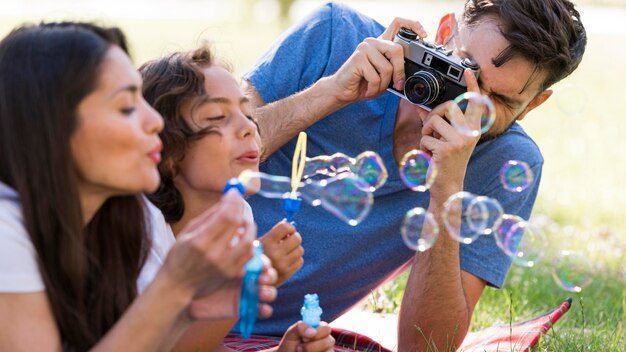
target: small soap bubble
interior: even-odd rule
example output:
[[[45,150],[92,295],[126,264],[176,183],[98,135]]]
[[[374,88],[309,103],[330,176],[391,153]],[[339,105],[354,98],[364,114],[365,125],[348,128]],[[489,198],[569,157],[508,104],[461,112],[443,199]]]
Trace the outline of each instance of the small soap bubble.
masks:
[[[511,258],[514,264],[525,267],[534,267],[541,258],[543,257],[546,245],[546,240],[543,233],[535,228],[528,222],[516,215],[504,214],[500,224],[493,233],[497,244],[507,256]]]
[[[496,114],[494,105],[488,97],[475,92],[466,92],[456,97],[454,101],[464,113],[464,118],[459,121],[455,119],[451,121],[453,126],[460,132],[465,135],[477,137],[487,132],[495,122]]]
[[[557,105],[562,113],[567,116],[578,115],[582,114],[586,110],[588,103],[588,94],[585,89],[578,85],[570,83],[565,83],[560,88],[556,89],[554,94]]]
[[[476,197],[474,194],[467,192],[458,192],[449,197],[444,204],[444,208],[442,214],[444,224],[451,237],[460,242],[466,244],[470,244],[480,236],[485,228],[478,229],[481,231],[477,231],[471,228],[476,225],[469,219],[488,218],[488,215],[484,214],[487,210],[483,203],[475,201]],[[474,206],[470,212],[470,204]]]
[[[422,151],[414,149],[404,155],[400,163],[400,175],[402,180],[407,187],[415,191],[424,192],[432,186],[437,174],[437,169],[430,156],[426,153]]]
[[[311,158],[307,157],[306,160],[303,172],[303,179],[307,179],[316,175],[328,175],[330,172],[330,157],[326,155],[321,155]]]
[[[555,281],[560,287],[569,292],[580,292],[592,282],[593,266],[587,257],[577,252],[566,250],[562,250],[554,261],[553,266],[552,274]]]
[[[350,172],[359,177],[367,184],[365,190],[372,192],[383,186],[388,177],[388,172],[381,157],[376,152],[370,151],[365,151],[357,156],[357,158],[352,158],[342,153],[336,153],[330,156],[322,155],[306,159],[306,161],[303,172],[303,179],[308,179],[318,175],[332,177],[341,173]]]
[[[388,172],[381,157],[377,153],[370,151],[366,151],[357,156],[355,165],[353,167],[355,175],[359,177],[369,185],[367,189],[368,191],[373,192],[384,184],[388,177]]]
[[[413,250],[423,252],[431,248],[436,241],[439,233],[439,227],[434,217],[431,213],[420,207],[417,207],[408,211],[405,216],[401,228],[401,233],[403,240],[407,247]]]
[[[330,171],[329,173],[336,174],[347,171],[351,171],[351,165],[355,164],[355,160],[340,152],[334,154],[329,157]]]
[[[467,213],[469,228],[474,231],[483,235],[491,235],[495,229],[499,226],[502,219],[501,218],[504,213],[502,206],[496,199],[485,196],[478,196],[470,202]]]
[[[526,162],[517,160],[509,160],[500,168],[500,179],[501,183],[505,189],[511,192],[521,192],[528,188],[532,184],[534,177],[532,170]]]

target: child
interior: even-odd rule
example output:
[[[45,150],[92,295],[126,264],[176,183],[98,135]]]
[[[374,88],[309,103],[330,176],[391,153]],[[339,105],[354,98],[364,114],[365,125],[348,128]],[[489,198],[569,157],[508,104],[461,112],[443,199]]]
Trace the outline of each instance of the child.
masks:
[[[192,52],[172,54],[164,58],[144,64],[140,69],[144,82],[143,94],[146,99],[165,118],[165,128],[160,135],[164,143],[163,162],[159,166],[162,182],[158,189],[150,198],[161,210],[174,236],[195,216],[214,204],[219,198],[228,179],[236,177],[244,170],[258,171],[260,155],[260,139],[257,126],[250,114],[250,107],[236,80],[224,66],[215,61],[207,48],[203,47]],[[284,282],[303,265],[303,252],[300,235],[291,224],[281,221],[260,239],[263,243],[265,253],[278,273],[278,285]],[[192,350],[202,342],[207,350],[217,345],[232,327],[235,320],[218,323],[210,322],[189,331],[181,343],[190,342],[184,346]],[[330,330],[327,325],[322,325],[310,346],[327,346],[319,341],[331,343],[327,348],[331,348],[333,339],[328,334]],[[295,325],[290,328],[286,336],[295,331],[304,331]],[[211,337],[204,336],[206,331],[212,331]],[[251,212],[248,208],[246,216],[251,217]]]

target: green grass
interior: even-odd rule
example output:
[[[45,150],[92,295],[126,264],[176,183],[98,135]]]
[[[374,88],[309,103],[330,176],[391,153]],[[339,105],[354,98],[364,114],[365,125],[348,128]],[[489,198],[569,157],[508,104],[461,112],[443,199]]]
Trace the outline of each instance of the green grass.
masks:
[[[555,326],[539,347],[539,351],[624,351],[626,343],[625,287],[626,247],[626,150],[626,65],[622,62],[626,54],[626,36],[590,31],[587,52],[578,70],[566,80],[573,88],[567,91],[564,84],[555,85],[555,95],[521,123],[541,148],[546,161],[534,214],[536,218],[551,219],[553,225],[545,227],[548,238],[546,258],[534,269],[513,267],[502,290],[487,288],[476,310],[472,326],[475,330],[494,325],[523,320],[548,311],[570,296],[574,299],[573,308]],[[210,40],[219,55],[232,64],[237,74],[245,72],[285,28],[285,23],[260,24],[248,19],[238,22],[225,21],[105,19],[105,23],[121,26],[127,33],[136,65],[174,50],[190,49],[203,40]],[[591,285],[577,295],[560,289],[550,275],[552,260],[559,249],[572,249],[582,252],[593,262],[596,269]],[[385,312],[394,312],[398,310],[406,280],[406,274],[378,289],[365,308]],[[42,18],[4,18],[0,9],[0,36],[4,35],[17,24],[25,21],[36,22]],[[623,0],[582,1],[583,4],[598,3],[623,6]],[[618,18],[612,27],[622,27],[626,18]],[[441,13],[450,8],[449,3],[440,1]],[[201,11],[209,11],[218,3],[207,3]],[[71,18],[92,19],[77,14]],[[61,18],[56,11],[49,19]],[[582,7],[581,12],[585,22],[586,8]],[[435,23],[431,17],[424,22]]]

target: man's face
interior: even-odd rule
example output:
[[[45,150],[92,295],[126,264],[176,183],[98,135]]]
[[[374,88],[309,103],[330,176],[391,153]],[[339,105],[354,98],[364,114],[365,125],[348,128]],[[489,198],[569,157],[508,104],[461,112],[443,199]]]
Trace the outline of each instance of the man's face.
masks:
[[[480,67],[479,84],[482,94],[487,95],[492,101],[496,110],[496,119],[492,127],[481,137],[481,141],[492,139],[505,132],[516,120],[520,120],[531,110],[547,99],[551,92],[539,92],[545,76],[544,72],[534,72],[534,66],[526,60],[520,57],[514,57],[498,68],[493,64],[493,60],[504,50],[508,47],[509,43],[501,34],[495,20],[487,19],[476,25],[469,27],[461,23],[458,24],[458,32],[454,34],[446,44],[447,48],[454,50],[454,54],[461,58],[470,58]]]

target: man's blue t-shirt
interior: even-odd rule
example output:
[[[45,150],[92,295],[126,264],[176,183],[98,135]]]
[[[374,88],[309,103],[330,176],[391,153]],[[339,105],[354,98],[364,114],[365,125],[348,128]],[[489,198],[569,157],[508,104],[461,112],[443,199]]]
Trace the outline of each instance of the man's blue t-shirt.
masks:
[[[375,193],[374,205],[368,217],[359,226],[349,226],[321,208],[304,204],[295,217],[305,251],[303,268],[278,289],[278,299],[273,303],[274,313],[270,319],[257,322],[254,334],[281,335],[287,327],[300,319],[299,311],[306,293],[318,293],[323,311],[322,319],[330,322],[364,298],[413,258],[414,252],[406,247],[400,235],[401,222],[406,212],[415,207],[428,207],[429,193],[413,192],[402,183],[393,154],[393,131],[399,98],[389,92],[372,100],[353,104],[330,115],[306,130],[308,136],[307,153],[309,157],[341,152],[353,157],[366,150],[376,151],[385,162],[389,175],[387,183]],[[274,102],[307,88],[322,77],[332,75],[348,58],[363,38],[379,36],[385,28],[373,20],[343,5],[327,4],[285,33],[244,77],[254,85],[266,103]],[[473,153],[466,173],[465,191],[491,197],[500,201],[506,213],[528,219],[537,193],[543,159],[536,145],[516,123],[510,130],[496,139],[479,144]],[[470,245],[460,244],[461,269],[487,281],[490,286],[501,287],[512,261],[497,247],[493,236],[482,236]],[[499,180],[499,170],[505,162],[512,159],[526,161],[532,168],[536,182],[524,192],[512,193],[504,190]],[[286,216],[279,200],[254,196],[249,199],[261,235]],[[290,176],[295,137],[261,165],[261,171],[273,175]]]

